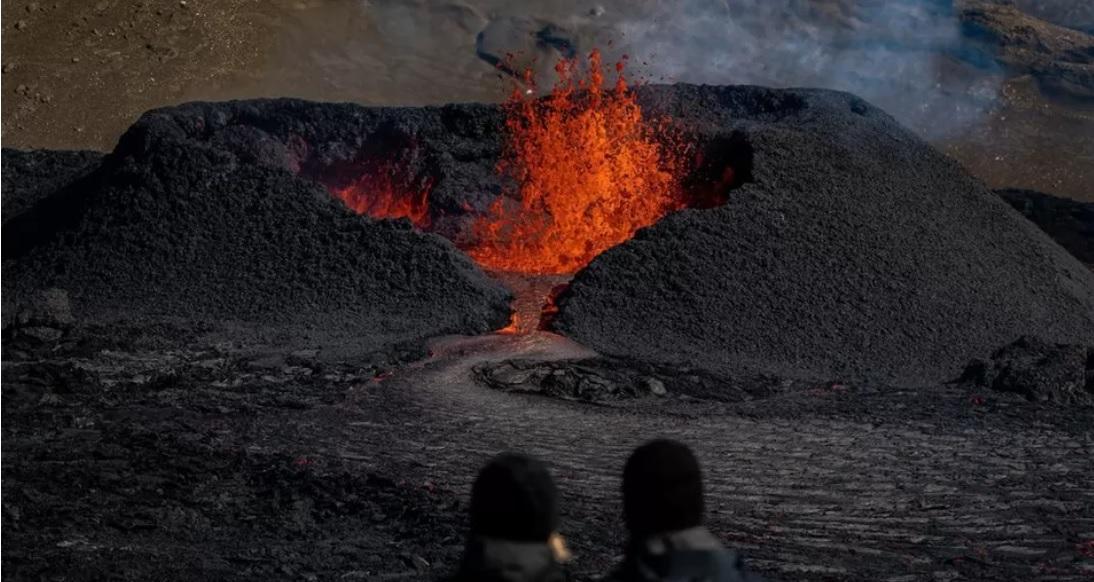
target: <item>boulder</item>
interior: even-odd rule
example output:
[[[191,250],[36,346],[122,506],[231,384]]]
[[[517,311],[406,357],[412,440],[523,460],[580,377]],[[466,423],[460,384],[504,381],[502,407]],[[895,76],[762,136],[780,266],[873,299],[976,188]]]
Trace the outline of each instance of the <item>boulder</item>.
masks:
[[[1034,337],[1025,336],[994,352],[988,360],[974,360],[968,366],[960,379],[967,383],[1001,392],[1017,393],[1031,401],[1069,404],[1094,403],[1094,351],[1087,346],[1050,343]]]

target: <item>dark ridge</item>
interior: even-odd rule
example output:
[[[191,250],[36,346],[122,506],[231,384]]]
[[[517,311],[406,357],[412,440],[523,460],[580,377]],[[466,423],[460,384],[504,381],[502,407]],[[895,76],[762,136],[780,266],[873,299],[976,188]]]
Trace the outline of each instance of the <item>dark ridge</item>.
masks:
[[[992,390],[1019,394],[1033,402],[1053,402],[1066,405],[1089,405],[1094,403],[1094,372],[1091,368],[1094,361],[1094,349],[1080,345],[1053,344],[1035,337],[1023,336],[1014,342],[995,351],[990,358],[971,362],[965,369],[959,382]]]
[[[409,183],[427,181],[433,178],[426,174],[428,168],[419,157],[422,152],[413,135],[391,123],[383,123],[349,158],[320,156],[310,157],[301,163],[299,176],[318,182],[329,188],[339,188],[344,187],[356,181],[362,176],[373,172],[380,166],[389,166],[395,174]]]
[[[753,149],[746,136],[738,131],[727,135],[704,136],[699,138],[695,146],[697,152],[690,171],[683,181],[683,188],[687,208],[708,209],[723,205],[728,200],[731,191],[740,188],[746,183],[753,181],[752,172]]]
[[[2,219],[4,223],[15,216],[27,210],[46,196],[88,175],[101,163],[104,153],[89,151],[24,150],[3,148],[0,157],[4,182],[2,205]]]
[[[459,137],[443,131],[439,109],[372,110],[350,105],[308,103],[295,100],[262,100],[219,104],[199,103],[149,112],[128,131],[102,167],[92,177],[56,192],[16,219],[4,235],[18,242],[5,252],[18,260],[5,262],[5,290],[21,296],[34,289],[54,287],[69,290],[75,310],[83,316],[112,319],[175,317],[318,326],[400,341],[444,333],[480,333],[506,325],[509,294],[445,239],[413,230],[405,221],[377,221],[354,215],[317,183],[298,174],[349,165],[391,146],[393,135],[416,135],[430,155],[459,148]],[[433,165],[441,176],[454,164],[441,162]],[[419,169],[431,166],[424,157],[411,160]]]
[[[953,377],[956,367],[1026,333],[1059,342],[1085,343],[1094,329],[1094,281],[1091,273],[962,170],[863,99],[835,91],[681,85],[640,87],[639,97],[650,115],[668,114],[699,155],[684,184],[694,207],[667,217],[595,259],[559,297],[554,328],[610,356],[711,369],[814,378],[873,379],[906,384]],[[509,321],[509,295],[448,241],[398,221],[375,221],[350,214],[327,190],[358,178],[378,162],[392,164],[406,181],[429,179],[430,229],[458,242],[470,220],[494,200],[501,188],[494,169],[501,146],[499,107],[478,105],[414,108],[373,108],[285,99],[191,104],[149,112],[124,135],[116,150],[88,180],[48,196],[4,234],[37,232],[12,246],[18,260],[5,262],[5,291],[55,287],[69,290],[77,312],[235,318],[264,322],[295,320],[416,337],[439,333],[474,333],[502,327]]]
[[[1040,228],[1078,259],[1094,269],[1094,203],[1082,202],[1034,191],[1021,189],[1001,189],[994,192],[1024,216]]]
[[[725,373],[758,373],[785,377],[918,386],[955,377],[969,359],[980,357],[1021,335],[1036,335],[1055,342],[1088,344],[1094,341],[1094,274],[957,165],[899,125],[892,118],[854,96],[829,91],[677,86],[670,91],[650,87],[650,99],[682,114],[675,120],[690,129],[700,142],[720,143],[717,137],[738,134],[752,149],[751,177],[720,208],[680,211],[639,232],[633,239],[600,255],[576,276],[559,299],[555,329],[608,356],[690,366]],[[780,95],[760,106],[766,95]]]
[[[4,148],[1,155],[3,170],[3,257],[7,259],[21,256],[26,250],[44,242],[56,234],[50,225],[57,224],[72,225],[82,210],[84,202],[81,193],[93,187],[95,171],[102,162],[104,155],[98,152],[78,151],[53,151],[45,150],[23,151]]]

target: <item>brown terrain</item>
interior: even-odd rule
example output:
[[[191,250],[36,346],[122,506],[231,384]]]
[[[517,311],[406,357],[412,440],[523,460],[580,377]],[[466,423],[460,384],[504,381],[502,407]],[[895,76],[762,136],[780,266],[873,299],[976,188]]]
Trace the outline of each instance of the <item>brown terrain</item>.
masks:
[[[733,2],[686,2],[671,11],[654,2],[575,2],[552,0],[525,7],[498,1],[229,0],[216,2],[163,0],[13,1],[3,3],[3,143],[5,147],[110,150],[127,127],[145,110],[186,101],[279,96],[380,105],[413,105],[500,100],[505,90],[489,60],[511,52],[542,70],[565,51],[614,46],[632,55],[632,72],[657,83],[674,81],[832,86],[862,93],[940,146],[993,187],[1027,188],[1094,201],[1094,68],[1093,7],[1083,2],[956,2],[956,18],[914,8],[918,3],[839,0],[792,3],[781,9],[754,0]],[[803,70],[797,61],[819,54],[823,70]],[[884,52],[874,65],[867,61],[873,46]],[[689,18],[716,22],[709,31]],[[909,36],[908,29],[947,31]],[[719,16],[733,19],[733,26],[716,24]],[[803,43],[784,52],[787,39]],[[774,35],[779,46],[762,44]]]

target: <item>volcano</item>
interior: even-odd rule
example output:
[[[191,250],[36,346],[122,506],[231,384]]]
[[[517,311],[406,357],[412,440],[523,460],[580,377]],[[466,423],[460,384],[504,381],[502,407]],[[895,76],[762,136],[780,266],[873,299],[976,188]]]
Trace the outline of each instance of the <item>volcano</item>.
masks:
[[[563,85],[536,111],[531,102],[407,109],[270,100],[191,104],[147,113],[91,174],[54,192],[5,224],[6,269],[20,288],[58,287],[71,290],[80,311],[284,322],[289,319],[383,329],[407,328],[406,337],[482,332],[508,325],[508,294],[458,249],[489,270],[559,274],[581,269],[556,304],[555,329],[605,354],[720,371],[743,369],[800,377],[878,379],[897,382],[938,381],[958,373],[963,364],[1025,334],[1057,342],[1094,342],[1094,283],[1090,271],[957,166],[869,104],[848,94],[819,90],[775,90],[753,87],[654,86],[585,93],[600,109],[575,101],[573,85]],[[498,170],[531,159],[516,175]],[[678,141],[671,157],[660,134]]]
[[[611,517],[620,452],[658,432],[690,441],[717,472],[709,497],[712,527],[735,532],[774,579],[828,579],[830,569],[864,581],[907,568],[1013,580],[1029,576],[1029,555],[1057,551],[1066,579],[1082,579],[1084,563],[1069,556],[1090,498],[1086,441],[1094,409],[1080,407],[1089,350],[1061,344],[1090,343],[1094,322],[1094,274],[975,179],[868,103],[850,94],[819,90],[672,85],[602,92],[616,116],[604,116],[575,90],[572,101],[379,109],[285,99],[187,104],[144,114],[109,154],[4,151],[5,185],[18,184],[17,197],[4,200],[5,416],[20,478],[5,491],[11,552],[25,572],[48,576],[76,564],[96,577],[175,578],[251,576],[267,579],[297,573],[415,573],[458,561],[463,491],[484,451],[527,445],[557,465],[569,513],[562,527],[591,556],[576,566],[585,580],[605,569],[623,528]],[[951,544],[908,545],[914,536],[991,539],[1000,549],[990,561],[953,559]],[[619,206],[616,229],[582,231],[580,216],[596,217],[602,195],[644,197]],[[995,388],[1013,377],[1044,379],[1037,404]],[[969,359],[990,356],[976,387],[945,385]],[[1024,335],[1059,357],[1045,375],[1036,350],[996,352]],[[559,229],[546,220],[558,200],[592,202]],[[817,545],[818,535],[866,548],[852,553]],[[1052,516],[1027,505],[1030,497],[1068,509]],[[1069,381],[1069,405],[1058,404],[1056,377]],[[513,137],[530,133],[536,149],[514,149]],[[1038,204],[1032,215],[1049,226],[1052,205]],[[771,524],[784,521],[786,534],[771,544]],[[1080,234],[1070,210],[1062,232]],[[585,188],[572,197],[559,175]],[[118,551],[89,552],[89,541]]]
[[[1059,342],[1087,344],[1094,341],[1094,280],[1091,271],[949,159],[932,149],[881,111],[848,94],[819,91],[774,92],[755,88],[678,87],[675,91],[651,95],[656,110],[667,111],[710,141],[732,134],[752,147],[751,181],[734,191],[723,207],[677,212],[599,257],[577,275],[559,302],[556,329],[604,353],[722,370],[747,369],[784,376],[870,380],[909,385],[955,379],[968,359],[1027,333]]]

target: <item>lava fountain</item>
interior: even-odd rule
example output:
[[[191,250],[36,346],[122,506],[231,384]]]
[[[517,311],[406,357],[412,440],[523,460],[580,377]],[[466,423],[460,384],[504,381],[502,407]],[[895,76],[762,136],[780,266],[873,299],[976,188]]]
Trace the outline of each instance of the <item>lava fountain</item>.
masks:
[[[555,67],[558,78],[547,97],[535,97],[533,73],[527,70],[502,107],[505,115],[501,153],[495,167],[503,189],[483,214],[473,218],[458,237],[461,248],[481,266],[507,283],[515,295],[513,319],[502,332],[524,334],[549,324],[542,311],[570,276],[603,252],[632,238],[638,229],[651,225],[669,213],[687,207],[707,208],[722,204],[738,177],[732,164],[703,156],[703,148],[682,136],[667,116],[646,116],[624,77],[625,58],[615,65],[615,81],[606,87],[600,51],[593,50],[585,61],[561,59]],[[351,210],[377,218],[407,218],[424,231],[431,227],[430,182],[417,181],[400,158],[367,165],[367,170],[347,186],[331,189]]]
[[[557,64],[558,79],[549,96],[537,100],[526,91],[516,88],[506,103],[505,146],[497,168],[507,189],[491,206],[487,215],[474,222],[474,241],[466,251],[481,265],[489,270],[533,274],[572,274],[604,251],[631,238],[635,231],[686,205],[680,187],[682,148],[669,147],[667,120],[646,122],[636,98],[625,83],[622,61],[616,65],[617,77],[613,87],[605,90],[600,53],[594,50],[589,56],[586,76],[579,76],[579,62],[564,59]],[[531,85],[530,72],[524,78]]]

